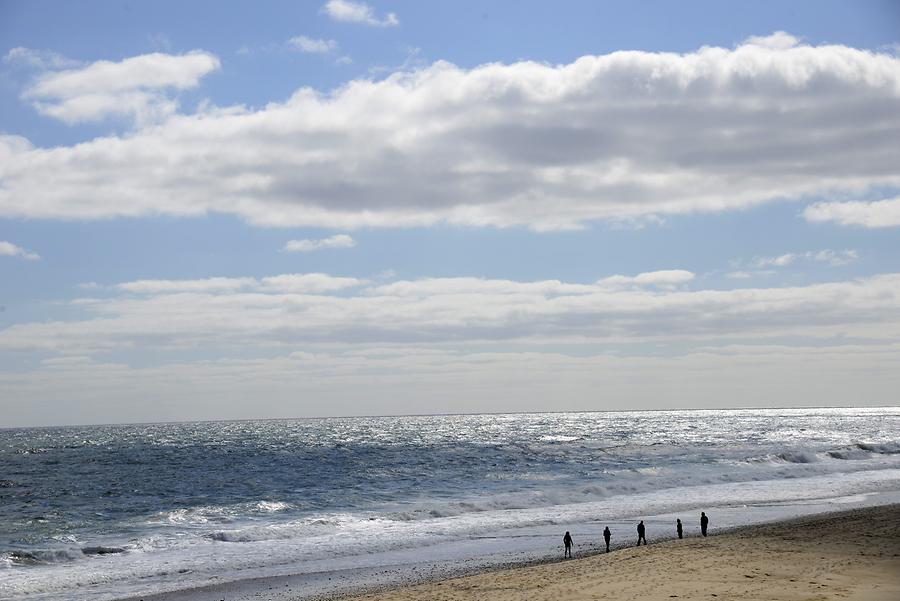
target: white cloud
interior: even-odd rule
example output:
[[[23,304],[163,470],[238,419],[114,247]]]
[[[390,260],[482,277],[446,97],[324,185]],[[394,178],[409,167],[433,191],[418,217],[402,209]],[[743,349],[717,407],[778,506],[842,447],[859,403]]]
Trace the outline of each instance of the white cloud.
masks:
[[[339,55],[340,45],[334,39],[314,38],[303,35],[291,38],[283,43],[272,43],[254,46],[243,45],[235,52],[239,55],[268,54],[279,54],[287,52],[299,52],[307,54],[316,54],[329,57],[336,65],[344,65],[353,63],[351,56]]]
[[[694,273],[683,270],[662,270],[642,273],[635,276],[616,275],[601,279],[592,284],[575,284],[562,282],[558,280],[546,280],[534,282],[520,282],[511,280],[489,279],[469,277],[435,278],[424,278],[416,280],[403,280],[372,287],[364,291],[367,296],[432,298],[443,297],[465,297],[476,299],[481,296],[501,299],[513,297],[528,298],[545,297],[549,298],[571,295],[601,294],[628,288],[637,289],[644,287],[653,287],[669,290],[693,280]]]
[[[24,249],[7,241],[0,241],[0,256],[6,256],[17,257],[29,260],[36,260],[41,259],[39,255],[33,252]]]
[[[330,53],[336,51],[339,47],[336,41],[332,39],[316,39],[301,35],[291,38],[288,43],[289,47],[305,53],[324,54]]]
[[[112,116],[132,117],[139,123],[154,122],[175,112],[178,105],[171,92],[196,87],[203,76],[218,69],[220,65],[218,58],[206,52],[194,51],[183,55],[155,53],[128,58],[118,62],[98,61],[82,68],[47,72],[39,76],[23,95],[39,112],[70,124],[102,120]]]
[[[740,270],[725,273],[725,278],[738,280],[772,276],[777,273],[775,270],[767,269],[758,269],[750,271]]]
[[[323,239],[313,239],[291,240],[286,243],[283,249],[286,252],[308,252],[325,249],[332,249],[351,248],[356,246],[356,242],[351,236],[344,234],[339,234]]]
[[[782,255],[774,257],[764,257],[755,259],[753,263],[755,267],[761,268],[770,266],[783,267],[792,264],[797,259],[798,255],[791,253],[787,253]]]
[[[784,31],[779,31],[767,36],[750,36],[745,42],[745,44],[759,46],[767,48],[783,50],[797,46],[800,42],[797,38]]]
[[[305,274],[285,274],[259,279],[247,277],[215,277],[191,280],[140,280],[118,284],[114,287],[120,290],[138,294],[153,295],[176,293],[193,293],[216,294],[232,293],[241,290],[279,291],[297,293],[314,293],[332,291],[363,285],[365,281],[354,278],[336,277],[320,273],[309,273]]]
[[[842,225],[857,225],[872,228],[895,227],[900,225],[900,197],[896,198],[869,202],[858,201],[848,202],[821,202],[810,205],[804,210],[803,215],[806,220],[812,222],[835,222]]]
[[[858,251],[851,249],[836,251],[827,249],[814,252],[807,252],[805,256],[814,261],[827,263],[832,266],[841,266],[846,265],[858,259],[859,255]]]
[[[143,294],[154,294],[180,292],[216,292],[233,291],[251,286],[256,284],[256,279],[244,277],[239,278],[211,277],[211,278],[192,280],[140,280],[118,284],[117,288],[124,291]]]
[[[80,62],[66,57],[58,53],[47,50],[31,49],[23,47],[17,47],[9,50],[3,59],[5,63],[39,70],[62,69],[79,66]]]
[[[312,345],[457,344],[556,344],[677,342],[685,346],[731,339],[850,338],[870,340],[897,340],[900,335],[900,273],[848,281],[795,287],[684,290],[658,285],[687,280],[656,276],[643,278],[646,285],[611,286],[605,279],[591,285],[553,280],[526,282],[472,278],[433,278],[376,285],[357,278],[314,274],[287,274],[263,278],[212,278],[204,280],[134,282],[119,285],[120,296],[79,299],[72,304],[85,314],[72,321],[18,323],[0,331],[0,349],[35,349],[82,354],[121,348],[201,348],[209,352],[238,345],[241,349],[299,347]]]
[[[495,296],[500,299],[510,296],[555,296],[569,294],[583,294],[597,291],[598,287],[588,284],[569,284],[556,280],[548,280],[533,282],[519,282],[511,280],[489,279],[470,277],[450,277],[448,278],[423,278],[415,280],[403,280],[376,286],[365,291],[367,295],[375,297],[417,297],[422,299],[444,297],[462,297]]]
[[[366,281],[347,277],[336,277],[320,273],[311,273],[307,274],[288,274],[261,278],[261,289],[294,294],[315,294],[335,291],[362,286]]]
[[[462,69],[442,62],[415,71],[395,73],[379,81],[353,81],[326,95],[304,87],[286,101],[251,110],[244,107],[209,108],[192,115],[174,115],[155,127],[69,146],[38,149],[19,136],[0,136],[0,217],[95,219],[115,216],[232,214],[265,226],[308,226],[342,230],[364,227],[410,227],[444,223],[472,226],[526,226],[536,230],[576,228],[594,220],[624,220],[707,211],[722,211],[834,192],[900,186],[900,120],[900,58],[841,46],[793,46],[786,49],[747,43],[734,49],[705,47],[687,54],[632,52],[583,57],[568,65],[550,65],[527,62]]]
[[[726,277],[730,279],[751,279],[755,274],[745,271],[734,271],[726,273]]]
[[[618,286],[625,285],[652,286],[664,288],[673,288],[679,285],[685,284],[693,280],[695,276],[692,272],[684,270],[661,270],[658,271],[642,273],[632,277],[619,275],[611,276],[602,280],[598,281],[598,284]]]
[[[755,268],[776,267],[784,267],[795,263],[802,260],[827,263],[833,267],[846,265],[856,260],[859,256],[858,251],[852,249],[838,250],[825,249],[817,251],[809,251],[802,253],[787,253],[773,257],[757,257],[751,263]]]
[[[390,12],[383,18],[378,18],[372,8],[364,2],[355,2],[351,0],[329,0],[321,9],[332,19],[338,21],[357,23],[378,27],[390,27],[399,25],[399,21],[395,13]]]

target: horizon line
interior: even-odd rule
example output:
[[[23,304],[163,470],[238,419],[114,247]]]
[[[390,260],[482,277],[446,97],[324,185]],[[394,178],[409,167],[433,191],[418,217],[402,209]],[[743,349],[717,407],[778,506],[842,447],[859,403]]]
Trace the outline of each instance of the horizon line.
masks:
[[[456,417],[479,416],[559,414],[608,413],[640,413],[685,411],[702,412],[725,411],[842,409],[900,409],[900,405],[871,405],[867,406],[823,405],[801,406],[754,406],[719,408],[699,408],[695,407],[681,408],[636,409],[574,410],[470,412],[375,414],[286,417],[178,420],[65,424],[9,426],[0,426],[0,431],[11,430],[115,426],[160,425],[171,425],[197,423],[216,423],[278,421],[307,421],[337,419],[407,418],[420,417]]]

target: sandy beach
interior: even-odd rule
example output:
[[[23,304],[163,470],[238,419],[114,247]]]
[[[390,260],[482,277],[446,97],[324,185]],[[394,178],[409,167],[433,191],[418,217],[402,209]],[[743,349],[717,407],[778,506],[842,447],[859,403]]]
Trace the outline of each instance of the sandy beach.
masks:
[[[684,599],[813,600],[842,599],[876,601],[895,601],[900,598],[900,504],[804,518],[780,523],[755,526],[702,538],[671,540],[638,548],[624,548],[607,553],[558,562],[504,570],[362,595],[344,597],[345,601],[403,601],[422,600],[447,601],[487,599],[499,601],[582,600],[614,599],[619,601]]]

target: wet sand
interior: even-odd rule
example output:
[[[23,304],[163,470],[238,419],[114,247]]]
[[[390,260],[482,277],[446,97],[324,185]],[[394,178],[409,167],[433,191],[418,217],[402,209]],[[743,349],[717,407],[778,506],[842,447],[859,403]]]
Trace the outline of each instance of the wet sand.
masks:
[[[890,505],[749,527],[726,533],[715,533],[706,538],[696,537],[616,550],[611,553],[497,571],[361,595],[340,598],[346,601],[447,601],[480,600],[512,601],[617,600],[667,601],[674,599],[801,601],[840,600],[900,601],[900,505]]]

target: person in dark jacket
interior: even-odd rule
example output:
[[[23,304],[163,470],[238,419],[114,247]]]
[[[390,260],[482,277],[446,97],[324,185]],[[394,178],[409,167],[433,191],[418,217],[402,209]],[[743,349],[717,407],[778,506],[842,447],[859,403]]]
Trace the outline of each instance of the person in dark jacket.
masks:
[[[563,538],[563,541],[565,549],[564,553],[564,557],[572,558],[572,553],[571,549],[573,542],[572,538],[569,532],[567,530]]]
[[[608,526],[604,528],[603,535],[605,541],[606,547],[606,553],[610,552],[610,545],[611,533],[608,527]]]
[[[640,546],[642,539],[646,546],[647,542],[645,536],[645,527],[643,521],[641,521],[637,526],[638,537],[638,541],[637,546]]]
[[[680,519],[676,519],[676,529],[678,538],[681,539],[683,538],[683,528],[682,523]]]
[[[707,531],[708,527],[709,519],[706,515],[705,512],[701,512],[701,517],[700,521],[701,529],[702,536],[707,537]]]

